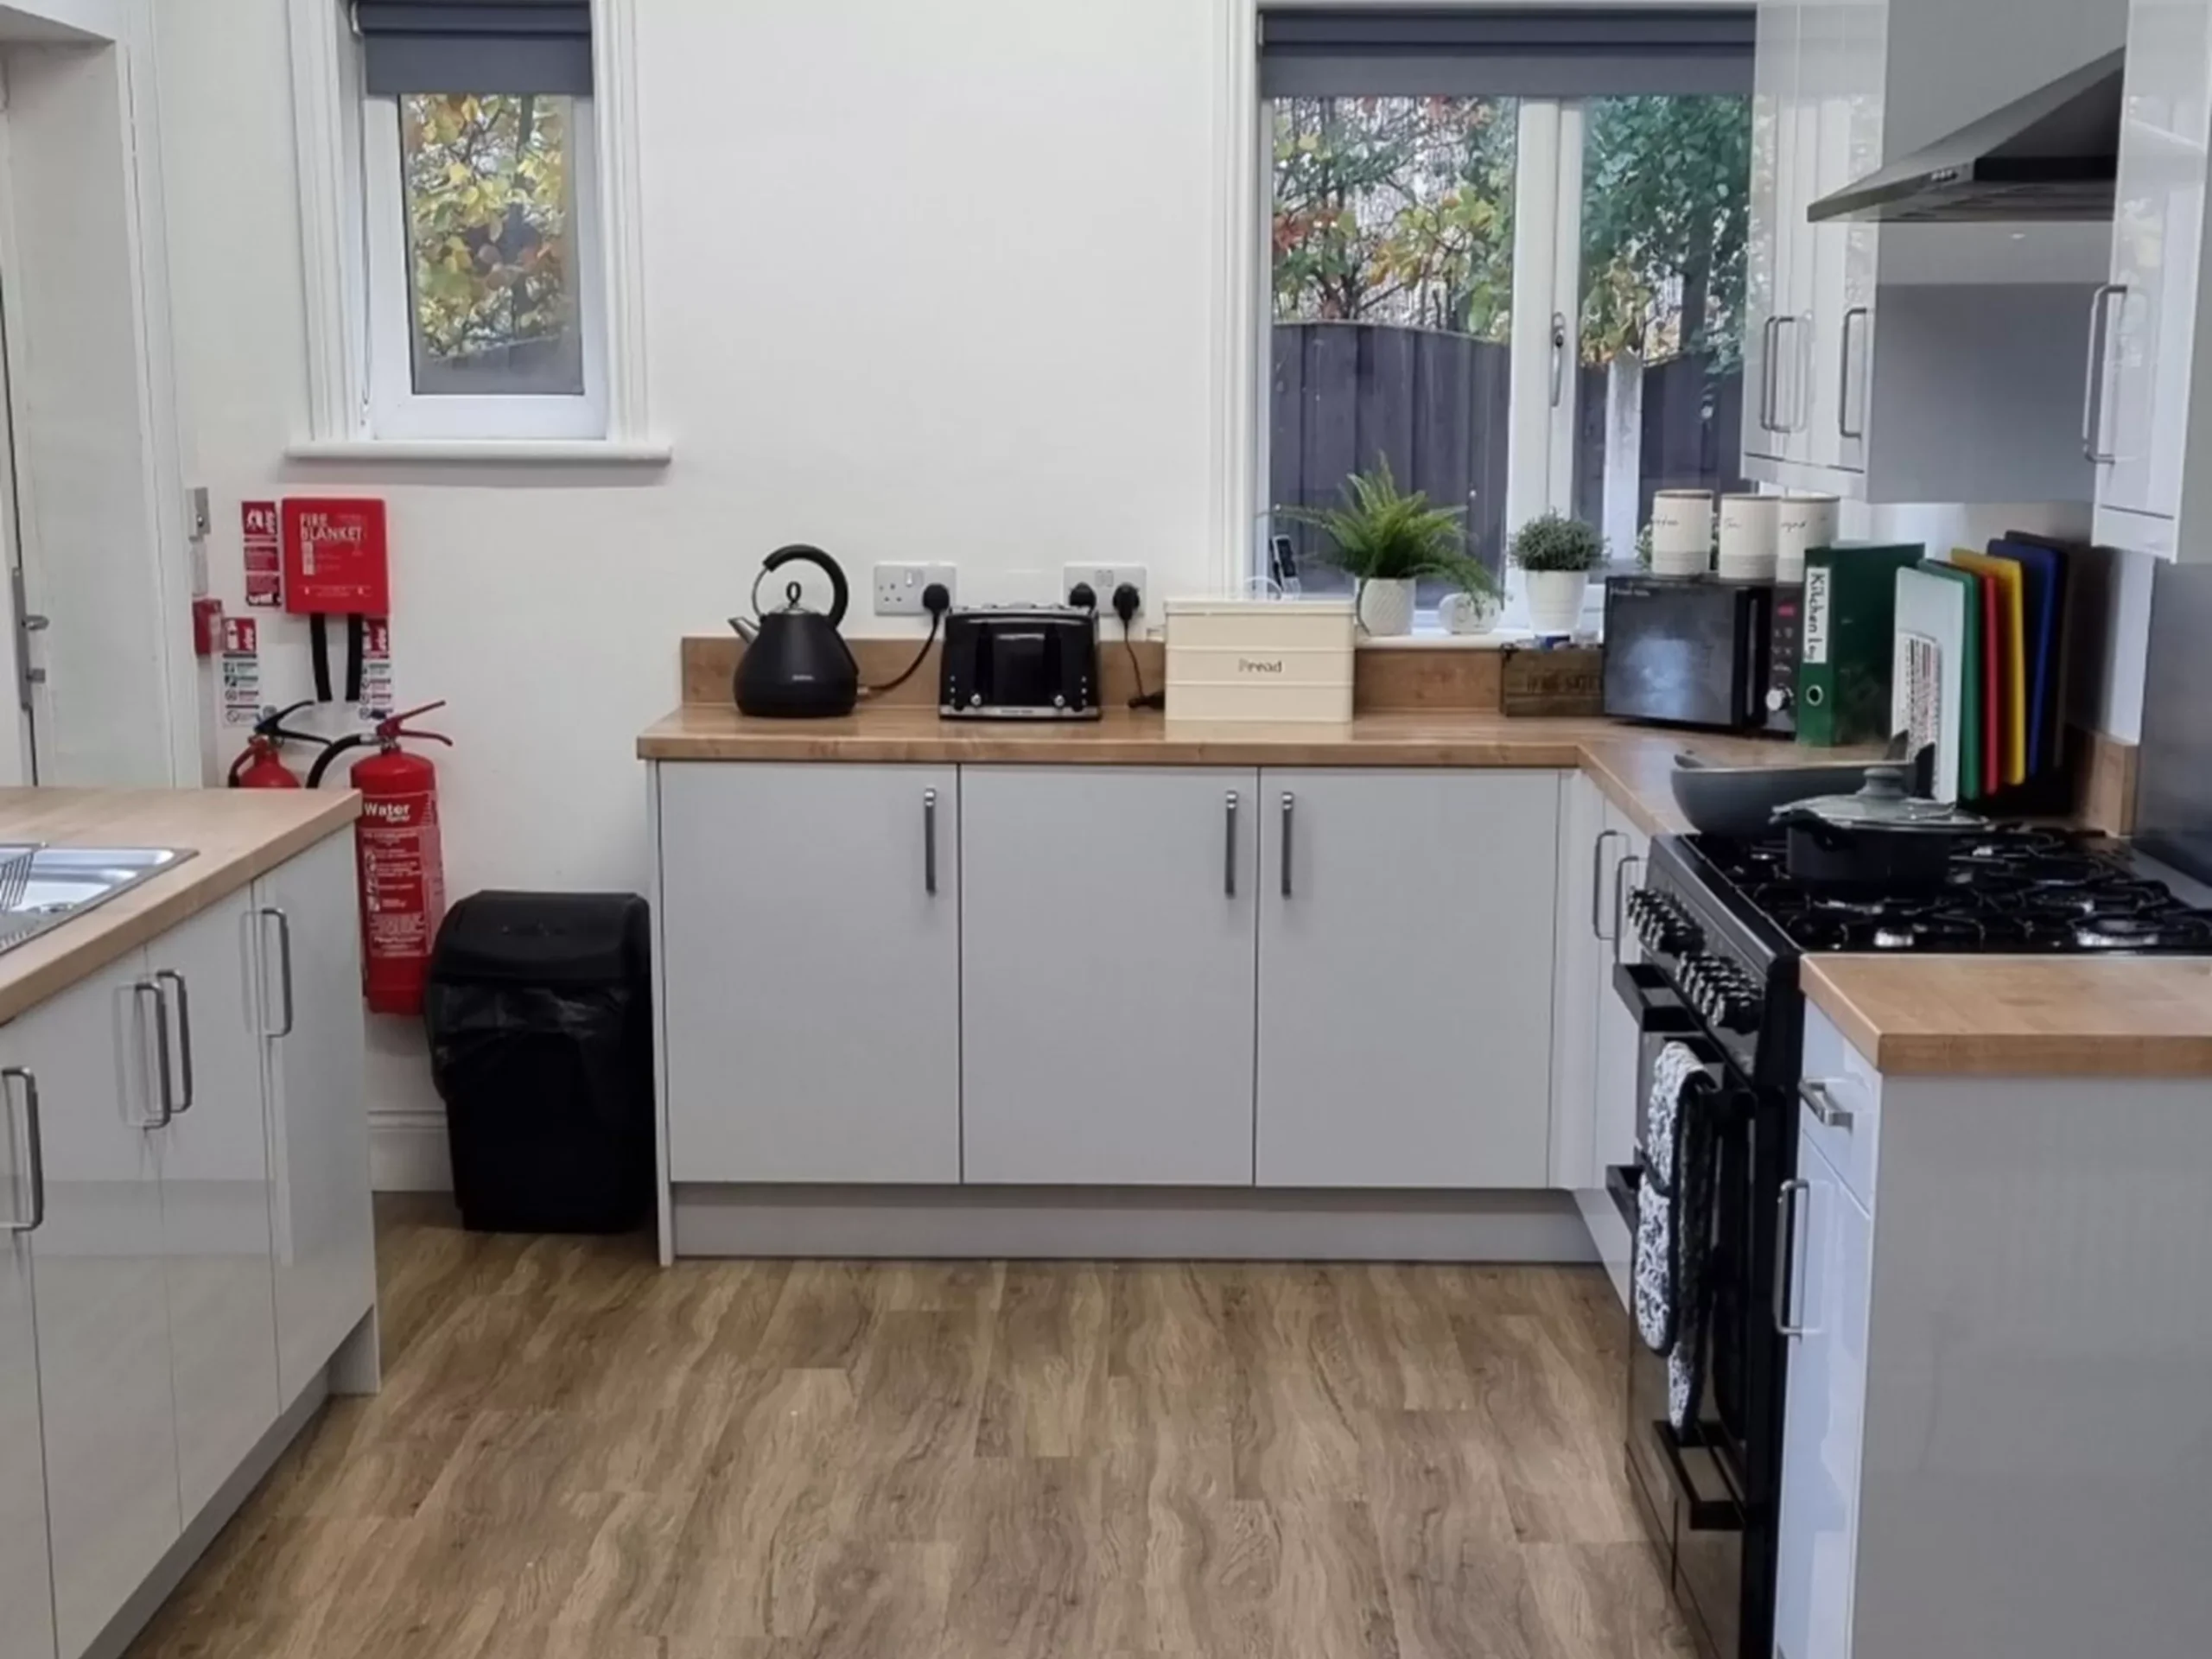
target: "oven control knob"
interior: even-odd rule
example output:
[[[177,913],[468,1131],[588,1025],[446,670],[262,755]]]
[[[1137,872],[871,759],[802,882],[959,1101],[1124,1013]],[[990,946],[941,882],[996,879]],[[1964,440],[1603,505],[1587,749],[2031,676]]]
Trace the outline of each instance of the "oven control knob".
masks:
[[[1723,1029],[1747,1033],[1756,1030],[1759,1022],[1759,1007],[1755,998],[1746,991],[1735,991],[1723,996],[1713,1017]]]

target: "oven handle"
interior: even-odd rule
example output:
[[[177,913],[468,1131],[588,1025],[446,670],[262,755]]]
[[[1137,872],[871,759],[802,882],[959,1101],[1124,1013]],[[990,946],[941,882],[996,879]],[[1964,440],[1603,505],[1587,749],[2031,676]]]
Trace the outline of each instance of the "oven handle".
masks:
[[[1618,995],[1632,1017],[1639,1032],[1648,1034],[1694,1035],[1702,1030],[1694,1013],[1680,1001],[1659,969],[1647,963],[1620,963],[1613,969],[1613,983]]]
[[[1716,1498],[1700,1496],[1692,1482],[1682,1456],[1683,1447],[1670,1425],[1662,1420],[1652,1420],[1649,1430],[1665,1465],[1690,1531],[1740,1533],[1745,1529],[1741,1509],[1731,1497]]]

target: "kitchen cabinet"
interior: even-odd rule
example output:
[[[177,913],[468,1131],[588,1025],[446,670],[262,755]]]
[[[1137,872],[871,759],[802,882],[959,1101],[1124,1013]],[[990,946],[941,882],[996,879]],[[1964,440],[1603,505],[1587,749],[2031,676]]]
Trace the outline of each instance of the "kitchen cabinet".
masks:
[[[1790,489],[1835,493],[1873,502],[2089,500],[2096,482],[2080,440],[2081,366],[2091,295],[2107,264],[2106,235],[2094,226],[2044,222],[1911,225],[1808,219],[1817,201],[2119,46],[2126,26],[2122,0],[1767,0],[1758,7],[1744,336],[1744,470],[1751,480]]]
[[[0,1659],[56,1659],[38,1376],[38,1350],[32,1300],[32,1234],[45,1196],[32,1168],[31,1148],[42,1127],[33,1120],[41,1109],[27,1077],[16,1072],[0,1077]]]
[[[1257,1180],[1262,1186],[1484,1188],[1543,1187],[1548,1180],[1553,917],[1560,778],[1552,772],[1387,772],[1269,770],[1261,773]]]
[[[143,952],[134,952],[0,1028],[0,1065],[31,1073],[41,1096],[47,1212],[31,1243],[54,1613],[61,1653],[80,1654],[176,1540],[181,1525],[160,1174],[159,1124],[174,1111],[174,1085],[164,1101],[157,1045],[165,1020],[161,988],[148,976]]]
[[[2204,249],[2208,144],[2212,146],[2212,3],[2206,0],[2139,0],[2131,7],[2109,285],[2095,296],[2085,433],[2098,465],[2094,535],[2098,543],[2172,558],[2185,556],[2177,531],[2189,481],[2187,462],[2197,385],[2193,359]],[[2199,496],[2203,498],[2212,474],[2200,468]]]
[[[1264,880],[1258,849],[1262,780],[1253,770],[974,766],[961,771],[961,994],[964,1178],[969,1183],[1250,1185],[1254,1177],[1255,912]],[[1363,1118],[1371,1094],[1350,1115]]]
[[[369,1186],[365,1040],[353,836],[329,836],[259,879],[254,885],[249,935],[254,993],[243,1012],[258,1034],[273,1186],[270,1211],[276,1350],[282,1403],[291,1404],[375,1304],[373,1217]]]
[[[950,766],[704,764],[658,766],[664,1068],[669,1167],[680,1182],[955,1183],[961,1179],[961,789]],[[1064,939],[1054,906],[1029,915],[1006,944],[1040,979],[1054,966],[1045,950]],[[1076,858],[1106,838],[1087,820],[1077,840],[1049,842],[1071,899],[1082,880]],[[1084,1012],[1071,1001],[1058,1009],[1061,1039],[1081,1028]],[[1058,1077],[1025,1080],[1039,1090]]]
[[[1596,1004],[1595,1084],[1590,1186],[1603,1187],[1607,1168],[1634,1164],[1639,1116],[1638,1090],[1642,1035],[1636,1020],[1614,991],[1612,969],[1641,959],[1636,939],[1625,925],[1626,897],[1637,889],[1649,859],[1651,838],[1610,800],[1605,805],[1605,830],[1611,837],[1600,862],[1605,874],[1599,915],[1604,931],[1603,954],[1587,992]]]
[[[1605,798],[1594,782],[1578,771],[1562,774],[1553,931],[1555,953],[1553,984],[1550,1184],[1556,1187],[1595,1192],[1601,1184],[1593,1180],[1596,1096],[1596,1048],[1599,1006],[1595,989],[1611,969],[1602,934],[1601,894],[1606,880],[1605,860],[1618,837],[1607,833]]]
[[[264,1101],[252,896],[241,890],[157,938],[147,950],[148,977],[164,992],[175,1108],[168,1127],[150,1136],[158,1164],[180,1494],[184,1514],[196,1513],[277,1418],[279,1388],[270,1233],[272,1195]]]

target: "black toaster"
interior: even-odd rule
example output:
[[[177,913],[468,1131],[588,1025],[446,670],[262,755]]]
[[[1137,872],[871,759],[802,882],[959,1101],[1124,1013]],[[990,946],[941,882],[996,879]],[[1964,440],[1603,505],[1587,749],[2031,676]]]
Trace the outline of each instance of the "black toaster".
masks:
[[[946,615],[940,664],[940,714],[945,717],[986,719],[1096,719],[1101,715],[1095,613],[1067,606],[957,608]]]

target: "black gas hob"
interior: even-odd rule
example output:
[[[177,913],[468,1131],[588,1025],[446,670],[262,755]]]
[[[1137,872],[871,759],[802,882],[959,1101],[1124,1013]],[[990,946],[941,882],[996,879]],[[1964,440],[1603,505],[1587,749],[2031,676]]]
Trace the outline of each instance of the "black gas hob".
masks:
[[[1868,899],[1824,894],[1788,877],[1783,840],[1730,841],[1700,836],[1683,838],[1689,863],[1731,910],[1769,923],[1796,952],[2074,954],[2102,952],[2212,954],[2212,911],[2188,903],[2161,879],[2140,872],[2123,844],[2092,836],[2044,830],[1994,830],[1961,838],[1951,857],[1948,880],[1938,893]]]

